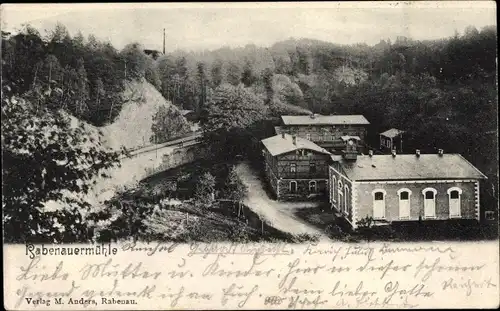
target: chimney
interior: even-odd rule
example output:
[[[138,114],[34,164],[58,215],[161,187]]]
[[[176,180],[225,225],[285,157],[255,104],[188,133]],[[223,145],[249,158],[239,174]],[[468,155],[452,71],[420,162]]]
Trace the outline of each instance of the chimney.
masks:
[[[439,156],[443,156],[444,152],[444,150],[442,149],[438,149],[438,152]]]
[[[282,138],[285,139],[285,132],[282,132]]]
[[[418,149],[416,149],[416,156],[419,157],[420,157],[420,150]]]
[[[369,150],[369,156],[372,157],[373,155],[373,150]]]
[[[391,154],[392,152],[392,157],[396,157],[396,150],[392,150],[392,151]]]
[[[165,55],[165,27],[163,30],[163,55]]]
[[[296,137],[294,134],[292,137],[293,144],[296,145]]]

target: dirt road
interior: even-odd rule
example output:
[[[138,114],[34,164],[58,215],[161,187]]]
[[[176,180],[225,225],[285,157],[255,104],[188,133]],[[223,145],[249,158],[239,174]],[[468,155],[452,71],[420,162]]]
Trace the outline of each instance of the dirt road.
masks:
[[[315,202],[280,202],[270,199],[263,186],[263,182],[255,171],[246,163],[241,163],[237,165],[236,170],[243,182],[248,188],[247,196],[243,202],[256,213],[267,220],[271,224],[278,229],[295,235],[304,234],[317,235],[321,240],[328,239],[320,230],[306,223],[300,219],[293,215],[293,210],[306,207],[315,208],[319,204]]]

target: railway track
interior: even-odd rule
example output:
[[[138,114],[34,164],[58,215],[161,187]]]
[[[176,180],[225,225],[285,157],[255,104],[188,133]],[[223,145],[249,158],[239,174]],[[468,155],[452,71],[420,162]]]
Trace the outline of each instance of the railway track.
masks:
[[[199,131],[195,133],[184,137],[174,139],[164,143],[159,144],[151,145],[131,150],[127,150],[128,154],[126,157],[134,157],[146,153],[167,147],[177,146],[178,147],[185,147],[194,145],[198,144],[200,139],[202,135]]]

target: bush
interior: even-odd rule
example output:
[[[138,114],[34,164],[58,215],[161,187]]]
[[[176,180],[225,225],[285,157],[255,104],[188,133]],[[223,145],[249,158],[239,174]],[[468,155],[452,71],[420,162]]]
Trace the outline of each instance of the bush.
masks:
[[[392,225],[388,225],[376,226],[372,217],[367,217],[360,219],[357,223],[358,227],[354,234],[363,239],[373,239],[380,240],[393,239],[396,237],[396,233],[393,228]]]
[[[206,207],[211,207],[215,199],[215,185],[216,183],[215,178],[210,172],[206,172],[200,176],[197,182],[195,192],[195,203],[198,205],[202,205]]]
[[[190,127],[188,122],[182,115],[179,110],[171,106],[168,107],[164,106],[160,106],[157,111],[153,118],[153,122],[151,128],[153,134],[150,138],[150,142],[160,144],[168,141],[174,138],[190,133]]]
[[[371,228],[373,225],[374,219],[371,217],[367,216],[367,217],[361,219],[356,222],[356,223],[358,229],[362,229]]]
[[[297,243],[307,242],[311,242],[311,241],[315,242],[319,241],[319,236],[317,235],[313,235],[305,233],[297,235],[296,235],[293,240]]]
[[[3,81],[2,91],[2,158],[3,162],[2,177],[3,195],[2,199],[3,221],[6,242],[84,242],[92,239],[94,222],[100,219],[98,214],[93,213],[92,207],[85,197],[97,176],[107,177],[103,171],[119,164],[119,153],[107,150],[101,147],[100,137],[93,137],[84,126],[72,127],[69,118],[60,111],[53,111],[48,108],[52,102],[52,97],[39,97],[37,105],[12,94],[11,82]],[[54,203],[54,208],[48,209],[46,203]]]
[[[230,169],[225,181],[224,187],[221,191],[221,196],[222,198],[234,201],[241,201],[246,194],[247,189],[237,174],[234,165]]]

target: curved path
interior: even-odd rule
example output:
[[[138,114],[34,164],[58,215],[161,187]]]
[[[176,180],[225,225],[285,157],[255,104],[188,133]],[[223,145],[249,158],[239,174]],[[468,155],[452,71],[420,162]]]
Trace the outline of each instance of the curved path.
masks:
[[[255,171],[250,167],[248,163],[241,163],[236,166],[236,170],[243,183],[248,187],[248,192],[243,202],[257,214],[268,221],[274,228],[296,235],[303,234],[307,234],[319,236],[320,240],[327,240],[328,238],[324,233],[295,216],[293,210],[306,207],[313,208],[318,207],[318,203],[312,202],[281,202],[273,200],[269,197],[263,186],[263,182]]]

